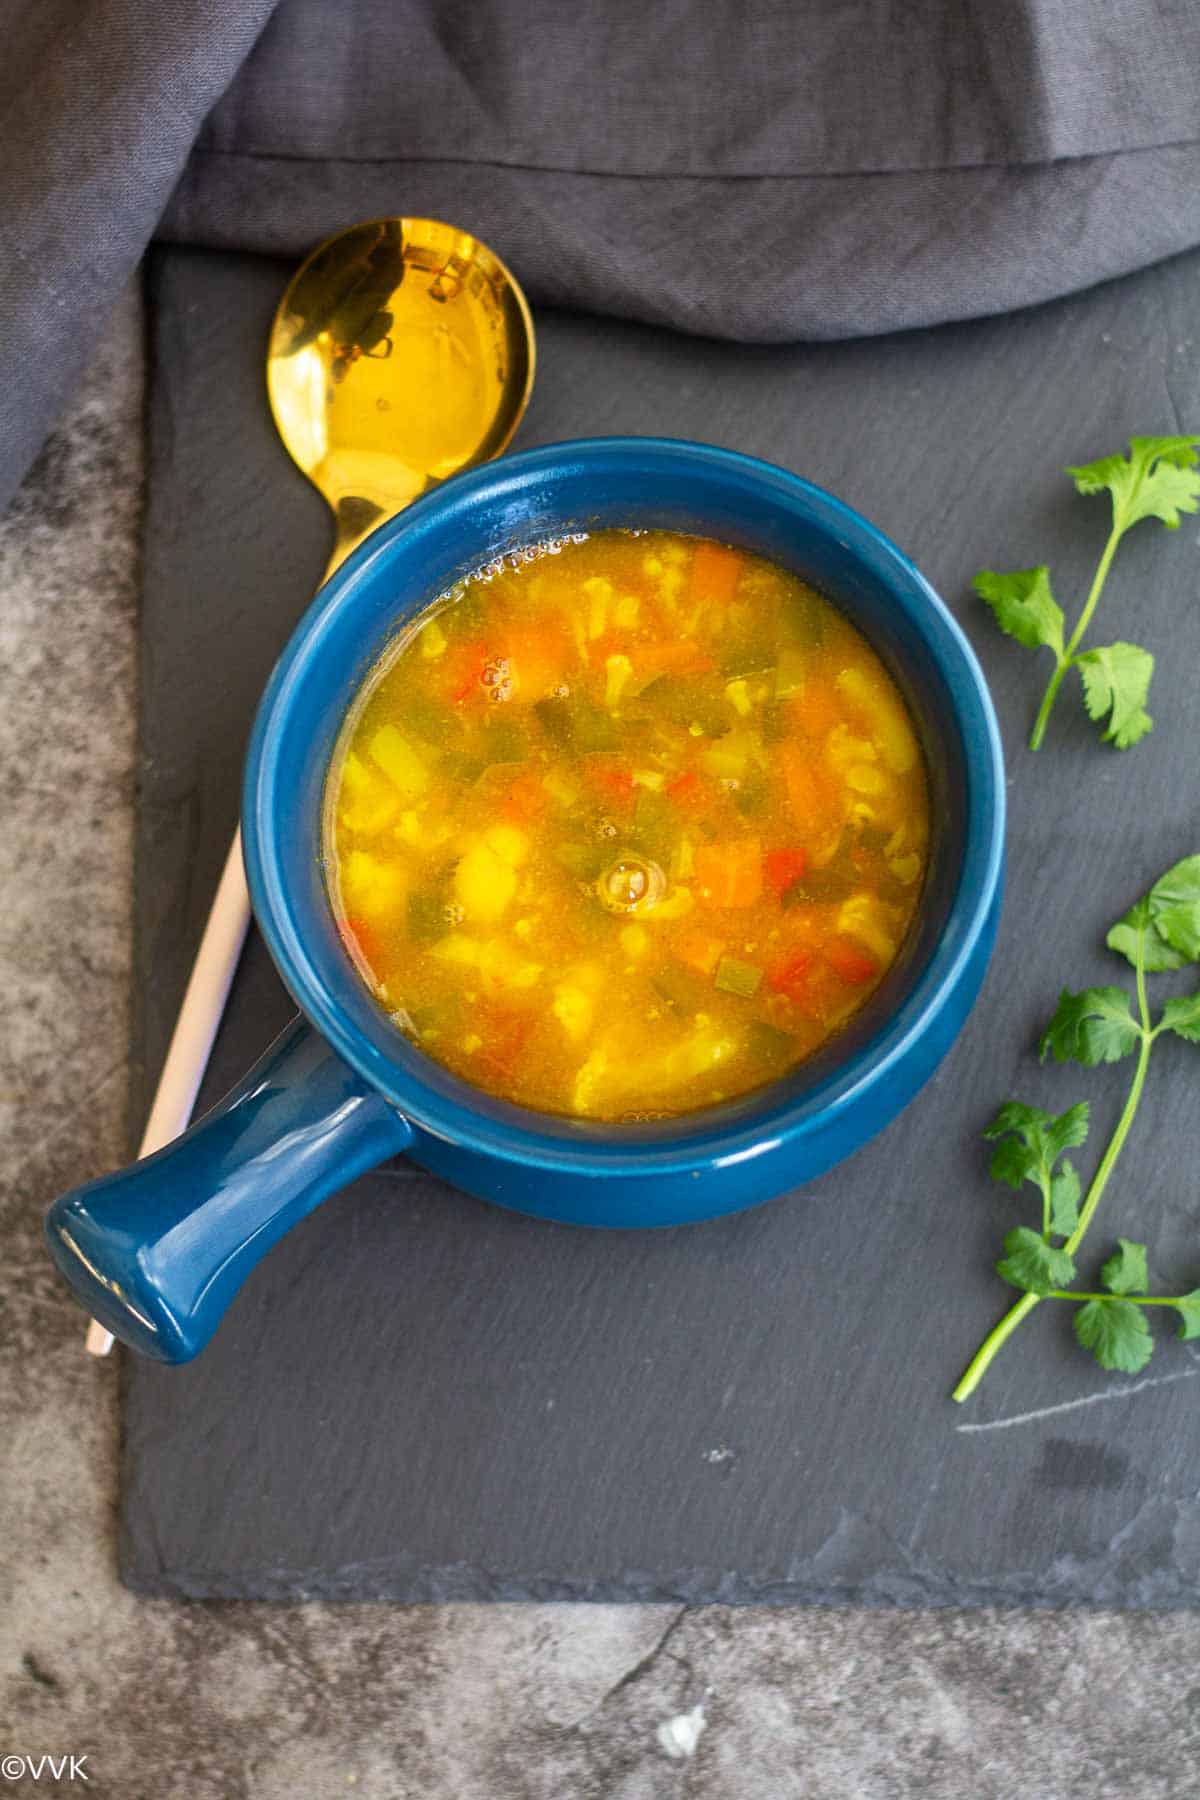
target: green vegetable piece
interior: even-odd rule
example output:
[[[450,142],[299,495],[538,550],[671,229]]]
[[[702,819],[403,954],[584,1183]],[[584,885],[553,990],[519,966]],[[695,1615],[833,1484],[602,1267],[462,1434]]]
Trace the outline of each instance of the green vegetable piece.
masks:
[[[787,699],[801,692],[806,681],[810,665],[810,659],[804,651],[791,645],[785,645],[780,651],[775,675],[774,692],[776,700]]]
[[[666,674],[657,677],[642,690],[642,698],[674,723],[687,727],[697,726],[703,736],[721,737],[731,731],[734,721],[733,711],[724,692],[723,682],[703,677],[685,677]]]
[[[1048,647],[1058,659],[1063,654],[1064,616],[1051,591],[1048,568],[1043,565],[1035,568],[1004,573],[988,570],[980,571],[973,580],[974,591],[990,606],[999,628],[1028,648]]]
[[[410,939],[417,943],[431,941],[443,935],[447,926],[445,897],[437,892],[425,890],[414,890],[409,896],[407,907],[407,929]]]
[[[571,706],[565,698],[549,697],[537,701],[532,709],[551,742],[560,748],[567,748],[573,743],[573,735],[571,725]]]
[[[694,973],[680,964],[672,962],[666,964],[652,976],[651,987],[675,1013],[690,1016],[703,1009],[705,1005],[711,1003],[707,985]]]
[[[1108,933],[1106,944],[1136,966],[1140,937],[1144,967],[1149,973],[1175,969],[1200,959],[1200,855],[1184,858],[1161,876],[1150,889]]]
[[[751,610],[746,620],[740,627],[729,632],[722,650],[719,663],[722,675],[726,680],[767,672],[775,665],[777,646],[775,636],[767,619],[761,614]]]
[[[747,1052],[759,1065],[769,1067],[786,1066],[795,1060],[798,1046],[796,1037],[764,1021],[751,1020],[747,1028]]]
[[[752,817],[763,810],[770,793],[770,784],[762,773],[748,775],[733,795],[735,807],[743,816]]]
[[[461,716],[451,708],[421,694],[410,694],[405,698],[403,723],[406,729],[429,746],[444,749],[460,742],[463,734]]]
[[[1039,1044],[1039,1051],[1043,1061],[1049,1053],[1057,1062],[1076,1061],[1088,1067],[1119,1061],[1132,1052],[1142,1035],[1141,1028],[1132,1015],[1129,996],[1118,987],[1096,987],[1075,994],[1063,989],[1054,1014]]]
[[[472,786],[482,773],[484,765],[478,758],[455,750],[451,750],[444,753],[439,764],[439,775],[462,787]]]
[[[598,845],[571,843],[558,844],[553,853],[557,861],[574,875],[591,882],[600,872],[608,856],[605,849]]]
[[[726,955],[718,961],[714,976],[714,985],[718,990],[744,998],[753,998],[761,984],[763,973],[760,967]]]
[[[1140,1372],[1150,1360],[1154,1346],[1145,1316],[1141,1308],[1127,1299],[1093,1300],[1081,1306],[1075,1314],[1074,1329],[1080,1345],[1091,1352],[1104,1369],[1134,1374]]]
[[[823,608],[814,595],[798,585],[793,587],[789,584],[785,589],[781,598],[780,622],[802,643],[818,649],[826,642],[826,621]]]
[[[1118,1247],[1102,1266],[1100,1276],[1102,1285],[1110,1292],[1117,1295],[1144,1294],[1149,1286],[1146,1246],[1124,1238],[1118,1238]]]
[[[679,816],[673,803],[665,793],[640,787],[635,804],[633,826],[630,835],[634,846],[647,856],[664,865],[668,864],[680,836]]]
[[[831,864],[821,869],[810,869],[805,876],[791,883],[781,895],[781,904],[786,910],[796,905],[826,903],[844,899],[860,884],[857,874],[850,869]]]
[[[1040,1234],[1026,1227],[1017,1227],[1006,1234],[1003,1242],[1006,1255],[996,1265],[997,1273],[1009,1284],[1027,1292],[1043,1296],[1055,1289],[1065,1287],[1075,1277],[1075,1267],[1072,1257],[1066,1250],[1049,1245]]]
[[[1181,1340],[1200,1338],[1200,1289],[1195,1289],[1171,1302],[1180,1315],[1181,1322],[1177,1335]]]
[[[480,734],[479,743],[479,752],[485,767],[501,763],[523,762],[529,759],[531,751],[525,732],[515,721],[499,718],[491,720]]]
[[[782,704],[770,699],[763,708],[760,724],[761,733],[764,743],[771,744],[782,742],[788,736],[786,715]]]
[[[1154,668],[1154,656],[1133,644],[1119,642],[1112,645],[1083,652],[1074,659],[1084,685],[1085,705],[1089,716],[1096,722],[1111,714],[1101,740],[1121,749],[1131,747],[1153,729],[1153,721],[1144,708]]]

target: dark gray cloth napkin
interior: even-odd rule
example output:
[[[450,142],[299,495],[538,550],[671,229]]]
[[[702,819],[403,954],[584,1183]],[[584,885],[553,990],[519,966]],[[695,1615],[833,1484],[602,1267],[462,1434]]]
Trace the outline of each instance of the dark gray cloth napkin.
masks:
[[[0,0],[0,504],[7,497],[83,363],[106,310],[155,230],[170,241],[298,254],[324,234],[379,212],[446,216],[485,237],[512,265],[536,301],[626,315],[699,333],[763,342],[862,335],[1009,309],[1124,272],[1200,243],[1200,10],[1192,0],[660,0],[607,0],[581,7],[545,0]]]

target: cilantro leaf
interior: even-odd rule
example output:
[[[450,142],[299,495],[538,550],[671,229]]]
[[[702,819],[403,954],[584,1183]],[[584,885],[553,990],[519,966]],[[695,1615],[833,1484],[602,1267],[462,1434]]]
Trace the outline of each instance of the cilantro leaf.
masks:
[[[1065,1162],[1052,1179],[1050,1194],[1050,1229],[1053,1234],[1065,1237],[1073,1232],[1078,1222],[1078,1211],[1081,1189],[1078,1175],[1071,1162]]]
[[[1048,1245],[1040,1234],[1027,1227],[1018,1227],[1006,1234],[1003,1243],[1007,1255],[996,1264],[997,1273],[1010,1284],[1027,1292],[1045,1295],[1072,1282],[1075,1275],[1075,1266],[1071,1257],[1065,1250]]]
[[[1172,1031],[1192,1043],[1200,1043],[1200,992],[1189,996],[1174,998],[1164,1004],[1160,1022],[1162,1027]]]
[[[1123,989],[1114,986],[1090,988],[1078,993],[1062,990],[1055,1012],[1040,1041],[1039,1052],[1043,1061],[1050,1053],[1056,1062],[1077,1061],[1088,1067],[1118,1061],[1131,1052],[1141,1036],[1141,1028],[1132,1015],[1129,997]]]
[[[1179,968],[1190,962],[1200,961],[1200,855],[1188,856],[1172,866],[1109,932],[1105,942],[1136,967],[1138,930],[1143,936],[1143,964],[1148,973]]]
[[[1124,1299],[1087,1301],[1075,1314],[1074,1326],[1077,1339],[1084,1348],[1090,1350],[1102,1368],[1136,1374],[1147,1365],[1153,1352],[1153,1342],[1143,1310],[1132,1302]]]
[[[1196,1289],[1172,1302],[1181,1317],[1181,1324],[1177,1336],[1185,1340],[1200,1337],[1200,1289]]]
[[[1028,648],[1048,647],[1061,659],[1064,645],[1064,616],[1051,591],[1048,568],[1043,565],[1036,568],[1002,573],[990,570],[979,571],[973,581],[974,591],[990,606],[999,628]]]
[[[1037,1182],[1041,1175],[1048,1176],[1054,1164],[1065,1149],[1082,1145],[1087,1140],[1089,1108],[1085,1101],[1056,1116],[1032,1106],[1010,1101],[1005,1104],[982,1135],[989,1141],[1001,1140],[990,1164],[993,1177],[1015,1188],[1027,1180]]]
[[[1145,1293],[1149,1283],[1146,1246],[1123,1238],[1117,1238],[1118,1247],[1102,1266],[1100,1274],[1102,1285],[1110,1292],[1119,1295]]]
[[[1177,528],[1181,512],[1195,512],[1200,504],[1200,474],[1195,467],[1200,437],[1194,436],[1132,437],[1128,458],[1116,453],[1068,470],[1080,494],[1091,495],[1107,490],[1112,498],[1114,528],[1123,532],[1145,517],[1157,517],[1170,529]]]
[[[1120,642],[1080,653],[1074,659],[1083,681],[1085,708],[1095,722],[1112,713],[1101,741],[1113,743],[1117,749],[1130,748],[1153,729],[1153,721],[1144,708],[1154,668],[1154,655],[1135,645]]]

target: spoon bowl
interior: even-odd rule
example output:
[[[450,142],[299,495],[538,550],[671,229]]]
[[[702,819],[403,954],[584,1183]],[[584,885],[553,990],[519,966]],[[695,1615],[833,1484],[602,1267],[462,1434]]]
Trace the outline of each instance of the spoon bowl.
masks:
[[[522,289],[502,261],[478,238],[449,224],[429,219],[386,218],[358,224],[318,245],[294,276],[277,309],[268,344],[267,379],[271,409],[284,446],[334,510],[337,534],[329,574],[374,527],[451,474],[500,454],[512,439],[531,392],[535,362],[533,326]]]

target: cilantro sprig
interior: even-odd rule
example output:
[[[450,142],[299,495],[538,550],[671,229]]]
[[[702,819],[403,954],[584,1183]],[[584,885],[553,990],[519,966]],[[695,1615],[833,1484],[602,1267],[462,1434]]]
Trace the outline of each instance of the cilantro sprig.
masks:
[[[1107,933],[1107,947],[1127,960],[1134,970],[1134,993],[1115,985],[1063,991],[1039,1044],[1041,1057],[1093,1067],[1135,1056],[1134,1072],[1124,1107],[1082,1201],[1080,1179],[1064,1152],[1087,1143],[1090,1108],[1082,1101],[1057,1116],[1017,1101],[1007,1101],[983,1135],[995,1144],[989,1169],[993,1179],[1017,1190],[1031,1184],[1041,1197],[1040,1227],[1017,1226],[1006,1234],[997,1273],[1023,1294],[983,1342],[952,1395],[957,1402],[968,1399],[1009,1337],[1044,1299],[1077,1305],[1074,1323],[1077,1340],[1106,1369],[1136,1373],[1147,1364],[1155,1347],[1144,1308],[1172,1307],[1180,1317],[1179,1338],[1200,1338],[1200,1289],[1172,1295],[1150,1294],[1146,1245],[1122,1237],[1100,1270],[1098,1288],[1076,1289],[1076,1255],[1090,1227],[1138,1112],[1154,1045],[1164,1032],[1200,1045],[1200,992],[1166,999],[1155,1021],[1148,1005],[1147,976],[1200,963],[1200,855],[1192,855],[1169,868]]]
[[[1039,749],[1061,685],[1070,668],[1079,670],[1085,707],[1093,721],[1108,721],[1101,738],[1121,750],[1133,746],[1153,728],[1146,706],[1155,657],[1141,646],[1121,641],[1085,650],[1080,647],[1103,590],[1115,553],[1126,532],[1143,519],[1156,518],[1170,529],[1177,529],[1181,513],[1194,513],[1200,505],[1200,471],[1196,467],[1200,436],[1132,437],[1128,458],[1117,453],[1067,471],[1081,495],[1110,494],[1113,523],[1084,605],[1069,638],[1063,611],[1053,593],[1047,566],[1007,572],[981,570],[974,579],[974,590],[990,607],[1000,628],[1028,649],[1048,648],[1056,659],[1030,736],[1030,749]]]

